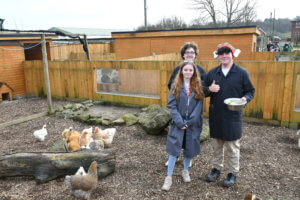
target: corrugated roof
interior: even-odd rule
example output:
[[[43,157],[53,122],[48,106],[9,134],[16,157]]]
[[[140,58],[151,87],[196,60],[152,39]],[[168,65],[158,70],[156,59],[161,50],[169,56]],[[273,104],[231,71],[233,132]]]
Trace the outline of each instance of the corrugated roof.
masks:
[[[89,28],[83,28],[65,27],[53,27],[47,30],[52,31],[60,31],[66,34],[84,34],[91,37],[111,37],[111,32],[126,31],[132,31],[128,29],[107,29]]]

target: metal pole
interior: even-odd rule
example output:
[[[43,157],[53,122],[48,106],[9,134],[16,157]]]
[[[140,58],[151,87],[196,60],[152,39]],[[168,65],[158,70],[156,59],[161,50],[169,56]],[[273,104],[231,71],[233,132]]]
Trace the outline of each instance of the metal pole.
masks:
[[[86,48],[86,55],[88,60],[91,60],[89,50],[87,37],[85,34],[84,37]]]
[[[275,10],[274,8],[273,21],[272,31],[273,33],[273,38],[274,38],[275,32]],[[274,40],[274,39],[273,39],[273,40]]]
[[[43,60],[44,76],[46,86],[47,94],[48,111],[50,114],[54,112],[53,109],[52,104],[51,93],[49,77],[48,68],[48,63],[46,47],[45,35],[43,34],[41,35],[42,43],[42,52]]]
[[[4,29],[3,28],[4,19],[1,19],[0,17],[0,30]]]
[[[146,30],[148,30],[147,23],[147,5],[145,4],[147,4],[146,1],[147,0],[144,0],[144,25]]]

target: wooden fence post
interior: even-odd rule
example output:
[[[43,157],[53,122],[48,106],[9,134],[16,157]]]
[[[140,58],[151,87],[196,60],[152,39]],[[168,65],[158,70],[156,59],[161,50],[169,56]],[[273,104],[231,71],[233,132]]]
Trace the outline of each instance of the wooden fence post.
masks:
[[[42,39],[42,51],[43,59],[44,75],[45,81],[47,93],[47,95],[48,109],[49,113],[53,113],[52,101],[51,97],[51,93],[49,77],[48,68],[48,63],[46,47],[45,35],[43,33],[41,37]]]
[[[87,37],[84,33],[84,38],[85,44],[84,44],[86,48],[86,55],[88,60],[91,60],[89,50]]]
[[[286,68],[285,73],[284,92],[282,109],[281,126],[289,126],[290,117],[291,113],[292,92],[293,86],[293,80],[294,66],[295,66],[294,62],[287,62],[285,68]]]
[[[166,107],[167,105],[167,101],[168,97],[167,92],[168,94],[167,87],[167,71],[166,66],[164,62],[161,62],[160,67],[160,82],[161,80],[160,92],[161,106],[162,106]]]

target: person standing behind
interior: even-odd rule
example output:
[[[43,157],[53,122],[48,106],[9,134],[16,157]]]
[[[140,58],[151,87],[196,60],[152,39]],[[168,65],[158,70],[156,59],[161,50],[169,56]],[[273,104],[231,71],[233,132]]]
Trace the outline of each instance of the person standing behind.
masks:
[[[183,182],[190,182],[191,180],[189,173],[189,167],[191,159],[199,154],[200,154],[200,136],[202,129],[202,122],[203,102],[204,94],[202,88],[201,80],[195,64],[191,62],[186,62],[181,65],[175,80],[175,82],[171,89],[168,99],[168,107],[170,110],[172,120],[171,123],[167,138],[166,150],[169,155],[167,172],[167,176],[162,187],[162,190],[169,190],[172,184],[172,176],[176,160],[184,147],[184,169],[182,172]]]
[[[196,43],[192,42],[187,42],[181,47],[180,51],[181,57],[183,60],[183,61],[194,62],[198,54],[198,47]],[[177,75],[180,68],[180,66],[177,66],[173,71],[171,76],[168,82],[168,89],[170,90],[176,76]],[[200,66],[199,65],[195,65],[197,66],[197,69],[200,74],[202,82],[202,86],[204,83],[204,81],[206,74],[205,70]],[[168,166],[168,161],[164,164],[167,166]],[[192,159],[190,165],[191,166],[192,164]]]
[[[196,43],[192,42],[186,42],[181,48],[180,52],[182,60],[185,61],[195,62],[195,60],[198,54],[198,47]],[[180,66],[176,66],[178,67],[175,67],[170,78],[168,82],[168,89],[170,90],[176,76],[177,75],[180,68]],[[205,79],[206,73],[202,66],[196,65],[201,77],[202,83]]]
[[[239,171],[240,147],[240,140],[242,136],[242,111],[229,111],[223,100],[227,98],[241,98],[249,102],[253,99],[255,90],[251,82],[247,71],[233,62],[233,57],[237,57],[240,51],[239,49],[235,49],[231,44],[227,43],[217,45],[217,51],[214,52],[216,58],[217,57],[221,64],[208,72],[205,84],[208,88],[209,92],[206,96],[210,96],[209,119],[210,137],[214,138],[213,143],[213,155],[212,162],[213,168],[206,178],[207,182],[214,182],[219,178],[221,170],[223,166],[224,156],[224,147],[225,149],[225,154],[228,160],[224,161],[227,165],[228,171],[227,177],[222,184],[226,187],[230,187],[236,183],[237,174]]]

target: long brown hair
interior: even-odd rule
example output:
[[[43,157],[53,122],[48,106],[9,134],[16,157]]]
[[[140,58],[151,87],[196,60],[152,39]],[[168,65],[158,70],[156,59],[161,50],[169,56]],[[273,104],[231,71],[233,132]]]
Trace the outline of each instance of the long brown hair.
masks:
[[[185,62],[180,65],[180,70],[179,70],[177,75],[176,76],[174,83],[173,93],[177,100],[179,98],[181,89],[183,85],[183,75],[182,73],[183,67],[189,64],[193,66],[194,70],[194,73],[191,79],[190,84],[190,91],[195,93],[195,99],[199,100],[204,98],[203,87],[202,88],[201,78],[199,74],[199,72],[196,66],[193,62]]]

